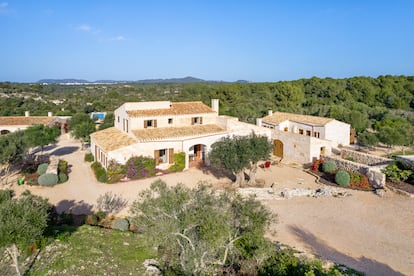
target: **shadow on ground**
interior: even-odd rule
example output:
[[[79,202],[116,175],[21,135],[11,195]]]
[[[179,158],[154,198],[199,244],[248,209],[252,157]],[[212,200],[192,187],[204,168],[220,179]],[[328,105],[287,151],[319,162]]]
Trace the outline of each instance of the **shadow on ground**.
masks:
[[[70,154],[75,152],[80,149],[78,148],[80,147],[71,146],[67,146],[69,147],[61,147],[57,149],[50,153],[50,155],[61,156]]]
[[[312,251],[317,255],[322,257],[333,261],[339,264],[343,264],[354,269],[362,271],[368,275],[383,275],[392,276],[397,275],[399,276],[404,274],[394,270],[386,264],[381,263],[363,256],[359,258],[354,258],[342,253],[331,247],[310,232],[300,228],[296,226],[289,226],[290,232],[297,236],[300,240],[306,244],[311,247]]]
[[[88,215],[93,213],[93,205],[87,203],[82,200],[81,201],[69,200],[62,200],[55,205],[56,212],[59,213],[68,213],[76,215]]]

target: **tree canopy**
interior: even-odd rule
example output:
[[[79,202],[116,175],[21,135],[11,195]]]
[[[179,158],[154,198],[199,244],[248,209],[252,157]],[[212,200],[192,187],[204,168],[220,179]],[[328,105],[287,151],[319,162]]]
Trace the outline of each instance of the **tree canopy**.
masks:
[[[149,242],[158,249],[159,257],[163,271],[183,275],[211,275],[226,267],[232,267],[240,258],[263,257],[262,253],[266,250],[267,243],[264,238],[265,231],[272,219],[270,212],[259,202],[252,198],[243,198],[234,192],[223,192],[217,193],[203,185],[195,189],[190,189],[180,185],[169,187],[163,181],[159,180],[152,184],[150,189],[141,193],[139,198],[132,205],[130,211],[132,215],[132,220],[147,237]]]

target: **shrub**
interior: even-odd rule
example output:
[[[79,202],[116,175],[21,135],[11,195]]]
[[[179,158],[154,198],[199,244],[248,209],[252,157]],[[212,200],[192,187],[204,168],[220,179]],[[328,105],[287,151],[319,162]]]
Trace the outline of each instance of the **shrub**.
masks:
[[[322,166],[324,163],[324,159],[320,158],[321,159],[317,159],[313,161],[312,166],[312,170],[313,172],[317,172],[322,170]]]
[[[114,183],[118,182],[123,178],[125,173],[124,171],[124,167],[120,164],[115,161],[116,160],[111,160],[107,168],[107,183]]]
[[[91,165],[91,167],[94,171],[96,177],[99,182],[106,183],[107,181],[107,176],[106,171],[99,162],[93,162]]]
[[[335,178],[335,182],[339,185],[345,187],[349,187],[350,185],[350,176],[348,172],[343,170],[340,170],[336,173]]]
[[[59,173],[58,177],[59,181],[57,182],[62,183],[63,183],[67,181],[68,180],[68,176],[64,173]]]
[[[408,167],[404,162],[398,161],[396,161],[384,168],[383,172],[387,177],[388,178],[395,181],[405,181],[410,178],[411,175],[414,174],[414,171],[410,169],[409,165]]]
[[[333,174],[337,169],[337,167],[335,163],[331,161],[328,161],[323,163],[322,168],[323,172]]]
[[[59,173],[67,174],[68,172],[68,162],[64,160],[60,159],[62,160],[59,160],[58,165],[58,173],[61,174]]]
[[[128,231],[129,229],[130,224],[128,220],[124,218],[120,218],[122,219],[117,219],[113,221],[112,228],[112,229],[116,229],[122,231]]]
[[[128,178],[131,179],[135,179],[142,178],[150,176],[155,175],[155,170],[156,164],[154,159],[149,157],[137,156],[135,156],[130,158],[127,162],[125,166],[125,172]]]
[[[86,153],[84,157],[84,161],[87,162],[92,162],[94,161],[94,157],[92,153]]]
[[[365,175],[363,175],[356,173],[352,173],[351,171],[350,176],[350,185],[352,188],[356,188],[366,190],[370,190],[372,189],[368,179]]]
[[[127,205],[128,201],[120,196],[121,195],[114,194],[111,192],[107,192],[104,194],[99,196],[97,200],[97,206],[98,210],[106,214],[115,213],[117,213]]]
[[[48,166],[48,164],[47,163],[43,163],[39,165],[37,169],[37,173],[40,175],[42,175],[46,173]]]
[[[173,172],[179,172],[184,170],[185,166],[185,153],[183,152],[179,153],[174,154],[174,164],[168,168],[168,171]]]
[[[53,186],[57,184],[59,179],[57,175],[52,173],[46,173],[39,176],[38,181],[39,185],[44,186]]]

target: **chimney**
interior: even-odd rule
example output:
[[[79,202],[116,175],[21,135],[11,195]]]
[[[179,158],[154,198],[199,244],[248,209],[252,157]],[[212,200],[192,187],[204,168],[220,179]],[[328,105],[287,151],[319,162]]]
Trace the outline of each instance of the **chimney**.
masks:
[[[48,117],[52,117],[53,116],[53,112],[48,112]]]
[[[273,115],[273,111],[272,110],[268,110],[268,115],[271,116]]]
[[[213,110],[214,111],[217,113],[218,116],[219,112],[219,100],[217,99],[212,99],[211,102],[211,107]]]
[[[25,111],[25,117],[29,117],[30,116],[30,112],[29,111]]]
[[[260,127],[262,126],[262,119],[260,118],[256,118],[256,125]]]

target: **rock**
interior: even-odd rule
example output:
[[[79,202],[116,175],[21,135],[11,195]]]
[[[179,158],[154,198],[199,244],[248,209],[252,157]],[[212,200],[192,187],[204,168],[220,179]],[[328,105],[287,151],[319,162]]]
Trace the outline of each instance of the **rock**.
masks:
[[[315,192],[314,190],[306,189],[295,189],[297,188],[289,190],[286,189],[282,191],[282,195],[283,197],[288,199],[293,197],[304,196],[313,196]]]
[[[375,194],[379,196],[380,197],[384,197],[385,193],[385,189],[375,189]]]
[[[368,170],[368,172],[366,174],[367,177],[374,189],[380,189],[384,188],[386,181],[386,176],[382,172],[374,170]]]
[[[162,275],[162,274],[159,268],[158,269],[159,264],[157,260],[153,259],[146,259],[143,264],[146,269],[145,275]]]

